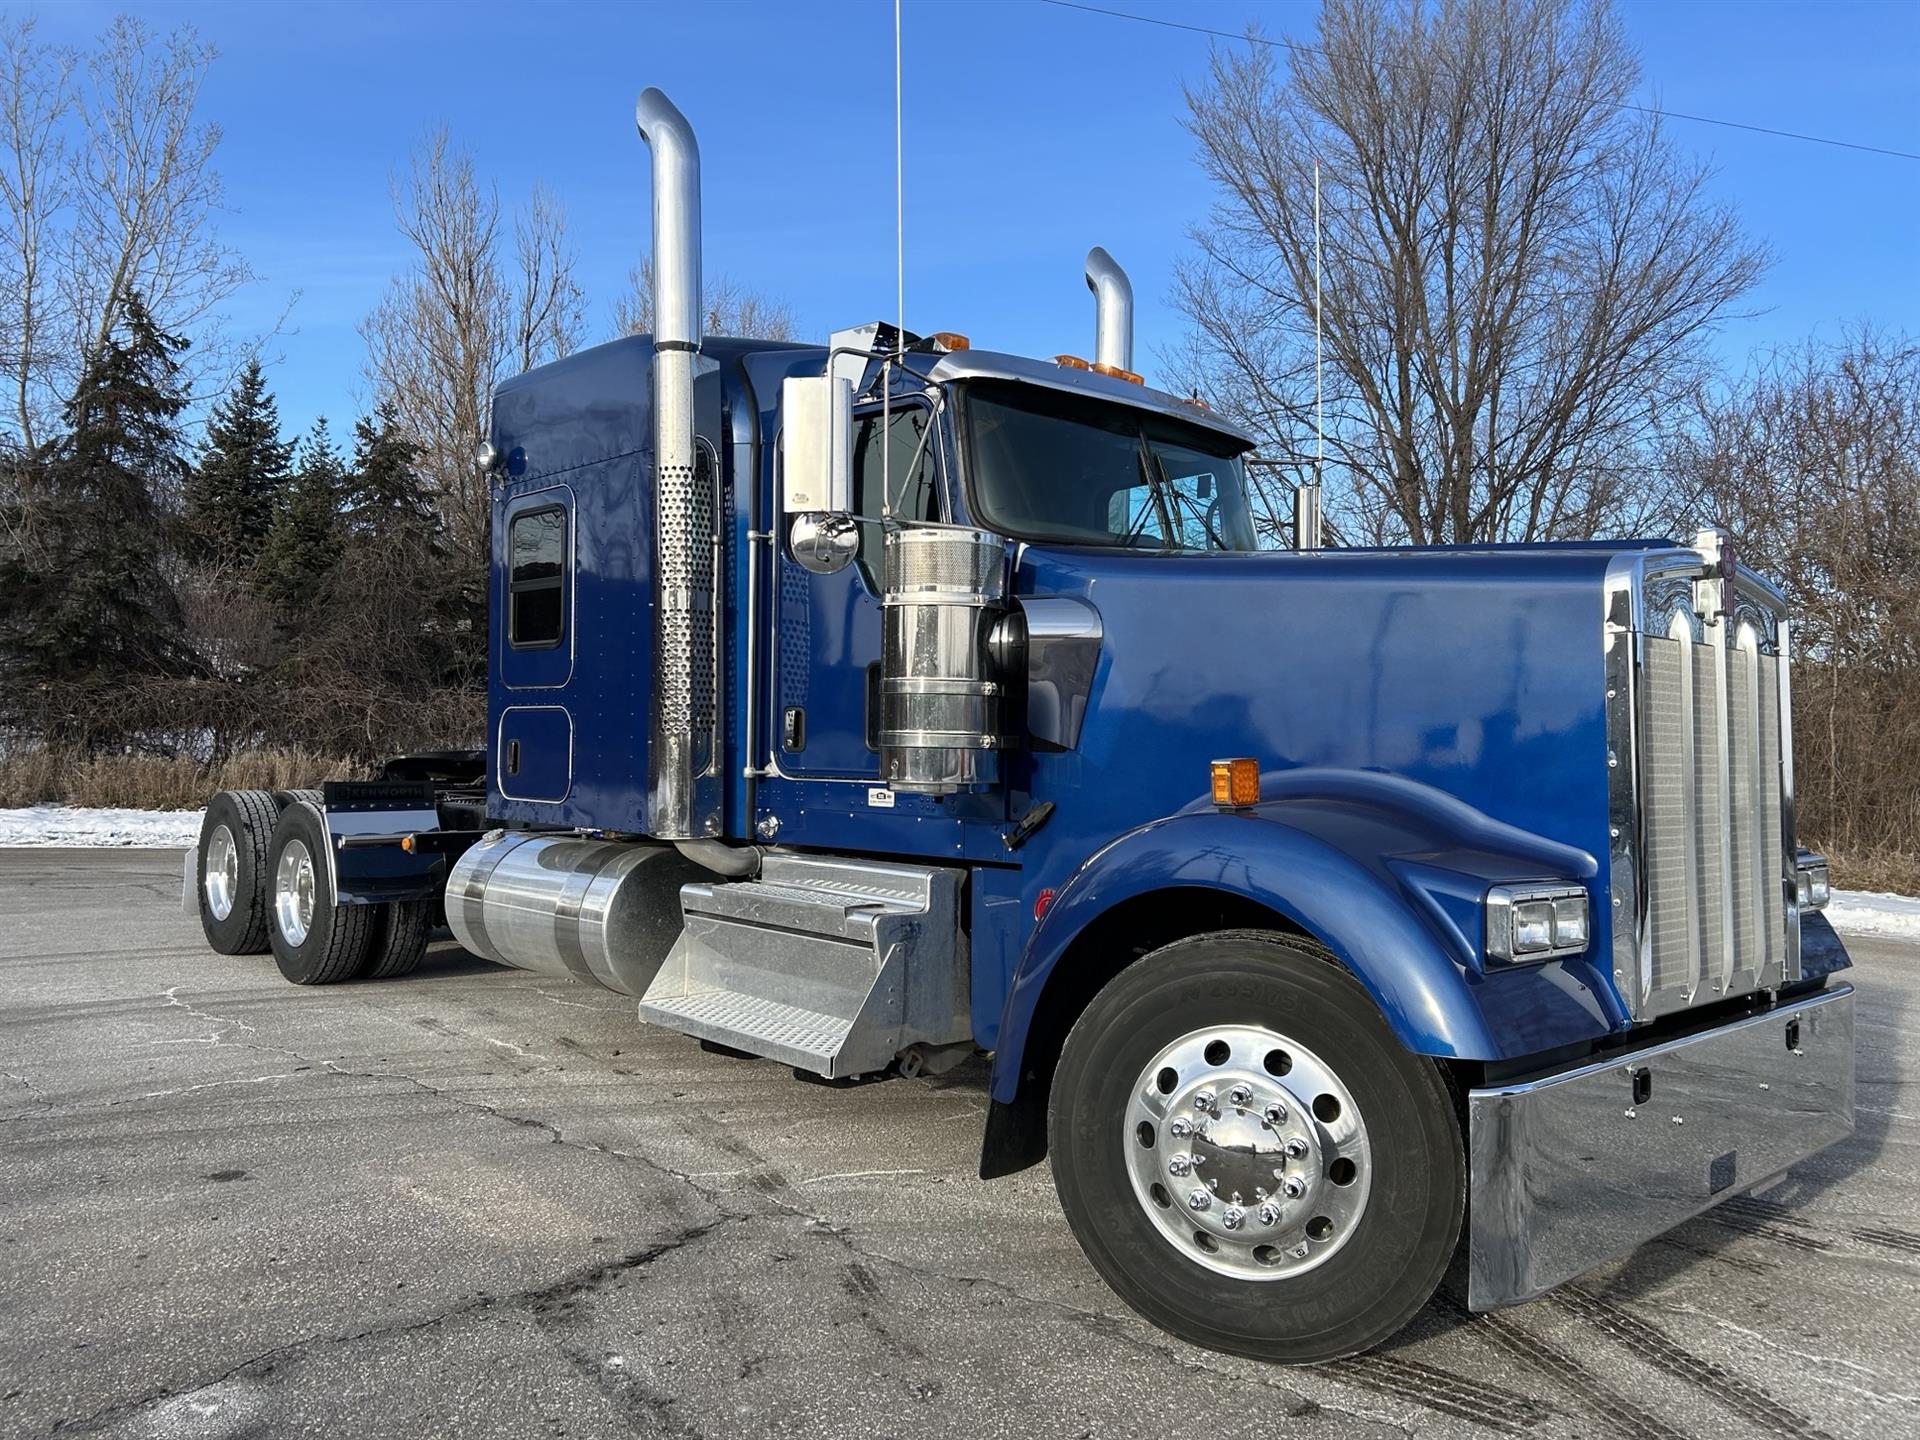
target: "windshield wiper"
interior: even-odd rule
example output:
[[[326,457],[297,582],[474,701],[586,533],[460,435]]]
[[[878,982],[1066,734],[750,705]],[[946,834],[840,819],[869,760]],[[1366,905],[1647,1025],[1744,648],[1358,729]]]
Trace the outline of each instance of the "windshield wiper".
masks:
[[[1212,547],[1225,552],[1229,548],[1215,528],[1206,511],[1202,509],[1198,497],[1189,497],[1179,490],[1169,479],[1167,484],[1176,506],[1186,509],[1199,523]]]
[[[1121,540],[1122,548],[1132,548],[1144,533],[1145,524],[1149,516],[1157,516],[1162,526],[1161,549],[1167,549],[1173,546],[1172,532],[1175,528],[1174,514],[1168,509],[1162,487],[1166,482],[1157,461],[1146,447],[1143,439],[1140,447],[1136,454],[1137,467],[1148,488],[1153,507],[1142,506],[1138,516]]]

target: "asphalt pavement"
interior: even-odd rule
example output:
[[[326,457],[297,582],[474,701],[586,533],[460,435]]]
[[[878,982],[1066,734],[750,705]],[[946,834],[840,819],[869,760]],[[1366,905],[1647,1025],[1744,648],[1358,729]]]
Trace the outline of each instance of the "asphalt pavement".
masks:
[[[268,957],[216,957],[179,906],[176,852],[0,851],[0,1436],[211,1436],[1157,1436],[1374,1436],[1899,1437],[1920,1432],[1920,945],[1857,941],[1859,1130],[1762,1199],[1735,1201],[1540,1302],[1478,1318],[1441,1298],[1397,1341],[1369,1356],[1308,1369],[1277,1368],[1188,1348],[1140,1321],[1101,1284],[1068,1234],[1044,1167],[988,1184],[975,1178],[986,1070],[840,1089],[797,1081],[785,1067],[704,1053],[692,1040],[641,1025],[622,996],[484,964],[445,944],[405,980],[304,990],[283,983]]]

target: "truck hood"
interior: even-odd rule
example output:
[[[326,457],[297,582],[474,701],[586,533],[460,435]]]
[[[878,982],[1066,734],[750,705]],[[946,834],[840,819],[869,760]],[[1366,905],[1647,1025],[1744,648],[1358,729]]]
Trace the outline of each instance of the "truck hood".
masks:
[[[1254,756],[1264,772],[1299,767],[1386,771],[1435,788],[1496,820],[1583,851],[1605,864],[1607,795],[1602,638],[1604,577],[1613,557],[1669,542],[1610,545],[1328,551],[1241,555],[1158,555],[1095,549],[1025,547],[1015,564],[1014,589],[1026,602],[1067,596],[1097,617],[1097,658],[1083,670],[1087,693],[1067,748],[1034,747],[1030,785],[1035,800],[1062,797],[1059,843],[1087,845],[1182,808],[1207,793],[1209,761],[1226,756]]]

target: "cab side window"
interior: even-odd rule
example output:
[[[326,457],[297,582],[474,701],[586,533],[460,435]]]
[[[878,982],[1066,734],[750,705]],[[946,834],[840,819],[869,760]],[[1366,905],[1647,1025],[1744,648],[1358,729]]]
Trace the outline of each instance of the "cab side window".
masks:
[[[564,633],[566,548],[565,510],[557,505],[519,514],[511,521],[509,531],[509,643],[516,648],[553,648],[560,644]]]
[[[861,538],[857,561],[870,589],[879,592],[883,570],[883,474],[894,517],[907,522],[939,519],[937,437],[927,434],[934,423],[934,412],[927,405],[917,403],[892,407],[890,420],[878,409],[854,416],[853,473],[853,504],[860,521]]]

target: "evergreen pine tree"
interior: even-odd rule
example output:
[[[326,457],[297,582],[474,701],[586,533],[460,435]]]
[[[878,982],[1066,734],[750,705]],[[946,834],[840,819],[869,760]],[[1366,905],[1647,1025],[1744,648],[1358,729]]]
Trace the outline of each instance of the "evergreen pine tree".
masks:
[[[291,618],[313,603],[338,561],[345,530],[340,508],[346,472],[331,436],[325,418],[321,416],[300,445],[294,470],[271,526],[256,575],[260,592]]]
[[[186,471],[177,419],[184,406],[176,358],[188,342],[158,330],[138,296],[128,296],[113,334],[86,371],[62,416],[65,433],[46,443],[28,461],[35,469],[34,499],[11,506],[4,529],[9,541],[0,551],[0,663],[12,683],[76,682],[101,686],[131,675],[187,673],[196,663],[183,639],[180,605],[162,568],[163,503],[177,492]]]
[[[410,550],[426,551],[436,548],[437,515],[418,471],[419,448],[402,434],[392,402],[382,402],[372,417],[362,416],[355,425],[354,453],[346,482],[343,506],[346,527],[355,540],[397,540]]]
[[[200,560],[231,560],[248,565],[259,556],[273,521],[276,504],[288,481],[292,443],[281,440],[277,403],[266,387],[261,363],[255,358],[244,367],[232,392],[216,406],[208,421],[205,448],[185,487],[185,524],[190,550]]]

